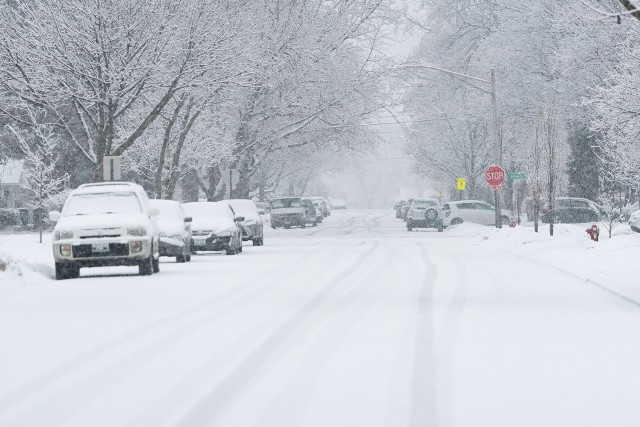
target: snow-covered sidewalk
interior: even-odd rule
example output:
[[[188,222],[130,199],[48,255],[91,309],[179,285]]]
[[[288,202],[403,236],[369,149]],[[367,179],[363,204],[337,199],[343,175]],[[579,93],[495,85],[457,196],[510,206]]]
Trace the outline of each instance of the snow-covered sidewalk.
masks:
[[[507,253],[556,268],[560,274],[568,274],[605,289],[640,305],[640,271],[636,271],[633,267],[640,258],[640,234],[633,232],[627,224],[621,224],[614,228],[611,240],[604,229],[600,226],[600,238],[598,242],[592,241],[586,233],[587,224],[556,224],[553,237],[549,236],[549,224],[542,224],[539,233],[535,233],[532,227],[522,226],[513,228],[507,227],[500,230],[465,224],[461,230],[456,230],[457,234],[477,234],[477,245],[497,253]]]

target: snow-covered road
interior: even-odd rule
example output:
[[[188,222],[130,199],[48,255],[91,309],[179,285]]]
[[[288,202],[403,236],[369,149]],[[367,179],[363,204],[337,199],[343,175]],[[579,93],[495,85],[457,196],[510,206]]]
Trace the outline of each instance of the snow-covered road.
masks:
[[[45,277],[20,286],[0,285],[0,426],[538,426],[630,426],[638,424],[637,401],[640,394],[640,307],[571,275],[540,263],[478,244],[476,235],[463,226],[440,233],[429,231],[407,232],[391,211],[337,211],[317,228],[266,231],[265,247],[246,246],[241,256],[197,255],[189,265],[163,261],[160,275],[136,277],[136,269],[82,271],[96,277],[57,282]],[[28,256],[41,261],[41,270],[53,269],[49,245],[33,245]],[[0,236],[0,249],[29,247],[33,235]]]

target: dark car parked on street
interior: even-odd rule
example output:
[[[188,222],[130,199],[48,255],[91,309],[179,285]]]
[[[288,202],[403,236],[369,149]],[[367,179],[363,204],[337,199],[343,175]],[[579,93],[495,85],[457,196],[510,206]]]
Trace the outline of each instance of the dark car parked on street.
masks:
[[[566,197],[558,197],[555,201],[555,205],[553,214],[555,223],[576,223],[597,222],[607,214],[603,208],[592,201],[584,198]],[[545,203],[542,208],[541,221],[548,224],[551,214],[549,204]]]

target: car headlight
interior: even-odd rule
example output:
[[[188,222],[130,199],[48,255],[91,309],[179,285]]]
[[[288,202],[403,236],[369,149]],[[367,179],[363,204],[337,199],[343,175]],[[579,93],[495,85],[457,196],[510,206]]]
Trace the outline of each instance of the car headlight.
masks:
[[[69,230],[56,230],[58,231],[54,231],[54,241],[62,240],[65,239],[69,239],[73,238],[73,231]]]
[[[145,236],[148,234],[148,230],[144,227],[131,227],[127,228],[127,234],[133,236]]]

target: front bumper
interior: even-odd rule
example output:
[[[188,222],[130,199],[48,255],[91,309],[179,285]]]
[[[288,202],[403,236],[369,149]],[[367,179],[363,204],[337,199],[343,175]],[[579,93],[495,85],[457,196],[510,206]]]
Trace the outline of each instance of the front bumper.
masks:
[[[271,223],[273,227],[290,226],[300,226],[306,224],[306,219],[302,216],[297,216],[290,215],[292,216],[271,216]]]
[[[138,265],[141,260],[149,258],[152,254],[152,240],[149,238],[131,237],[126,238],[102,239],[72,239],[60,240],[53,243],[53,253],[55,262],[62,263],[71,263],[82,267],[99,266],[132,265]]]
[[[160,256],[167,256],[171,257],[183,255],[185,248],[185,241],[174,238],[166,237],[161,237],[159,247]]]
[[[193,237],[191,240],[191,251],[222,251],[228,248],[231,240],[231,236],[205,236],[201,237]]]

